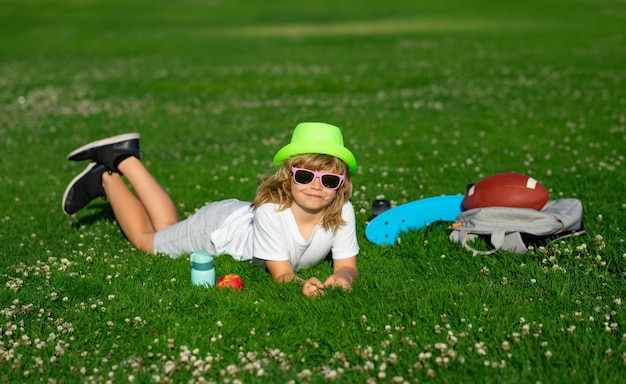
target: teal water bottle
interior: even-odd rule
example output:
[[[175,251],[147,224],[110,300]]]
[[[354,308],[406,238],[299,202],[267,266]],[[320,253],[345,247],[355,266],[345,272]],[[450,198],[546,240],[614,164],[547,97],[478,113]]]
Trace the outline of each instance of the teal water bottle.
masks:
[[[215,286],[215,273],[213,257],[210,253],[204,250],[193,251],[190,257],[191,271],[191,280],[194,285],[205,286]]]

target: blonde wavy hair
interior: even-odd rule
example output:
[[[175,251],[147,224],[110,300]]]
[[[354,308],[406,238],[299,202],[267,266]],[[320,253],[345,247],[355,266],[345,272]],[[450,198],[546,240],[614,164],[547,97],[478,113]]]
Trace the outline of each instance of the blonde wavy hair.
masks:
[[[279,205],[279,210],[283,210],[289,208],[293,202],[293,197],[291,193],[292,179],[291,167],[305,168],[317,171],[323,170],[334,173],[345,175],[344,181],[337,191],[336,196],[331,203],[325,210],[322,220],[322,227],[326,230],[335,231],[346,222],[342,219],[342,213],[343,205],[348,202],[352,194],[353,188],[348,166],[340,159],[333,156],[321,154],[304,154],[291,157],[281,163],[274,174],[259,177],[259,186],[253,204],[254,210],[264,203],[273,203]]]

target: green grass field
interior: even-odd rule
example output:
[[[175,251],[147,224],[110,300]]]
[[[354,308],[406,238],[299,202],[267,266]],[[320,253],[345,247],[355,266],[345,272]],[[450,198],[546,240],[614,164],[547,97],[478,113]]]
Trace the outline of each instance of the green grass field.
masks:
[[[0,382],[73,382],[384,383],[424,382],[485,383],[616,383],[626,381],[626,196],[626,2],[617,0],[441,1],[192,1],[32,1],[0,0]],[[192,287],[188,257],[175,260],[146,254],[133,248],[120,233],[107,202],[98,200],[71,218],[60,211],[65,186],[85,165],[65,161],[68,152],[87,142],[125,132],[141,132],[145,163],[171,194],[183,218],[210,201],[226,198],[253,199],[257,175],[271,170],[273,154],[287,142],[296,123],[309,120],[326,121],[342,127],[346,141],[359,161],[354,197],[361,250],[358,258],[360,274],[351,293],[335,289],[316,299],[301,297],[299,284],[275,284],[266,272],[224,256],[216,260],[217,273],[239,273],[247,286],[240,292]],[[396,246],[377,247],[363,237],[374,198],[386,198],[397,204],[432,196],[464,193],[466,185],[492,173],[513,171],[534,176],[550,190],[552,198],[574,197],[583,201],[586,234],[524,255],[503,252],[492,256],[476,256],[449,241],[446,228],[434,226],[404,234]],[[302,272],[303,277],[330,275],[331,265],[323,264]]]

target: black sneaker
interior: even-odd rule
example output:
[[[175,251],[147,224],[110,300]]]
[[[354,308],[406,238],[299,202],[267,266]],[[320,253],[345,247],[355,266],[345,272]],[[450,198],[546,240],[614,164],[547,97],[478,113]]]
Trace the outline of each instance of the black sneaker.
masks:
[[[108,170],[105,165],[94,162],[92,162],[79,174],[69,183],[64,193],[62,203],[62,209],[67,215],[71,215],[79,211],[96,198],[105,196],[105,192],[102,183],[102,174]]]
[[[120,173],[117,166],[124,159],[130,156],[133,156],[139,159],[140,155],[139,141],[140,133],[128,133],[92,142],[81,147],[71,152],[66,158],[73,161],[90,160],[105,165],[109,170]]]

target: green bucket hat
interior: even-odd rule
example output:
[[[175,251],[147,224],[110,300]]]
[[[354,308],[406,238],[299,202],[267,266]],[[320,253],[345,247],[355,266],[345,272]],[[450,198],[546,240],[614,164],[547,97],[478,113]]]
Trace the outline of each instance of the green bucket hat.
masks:
[[[356,160],[353,154],[344,145],[342,134],[341,130],[336,126],[324,123],[316,122],[304,122],[297,125],[292,135],[291,142],[279,150],[274,157],[274,163],[279,164],[292,156],[302,154],[313,153],[324,154],[334,156],[342,160],[348,165],[349,171],[352,175],[356,172],[357,166]]]

